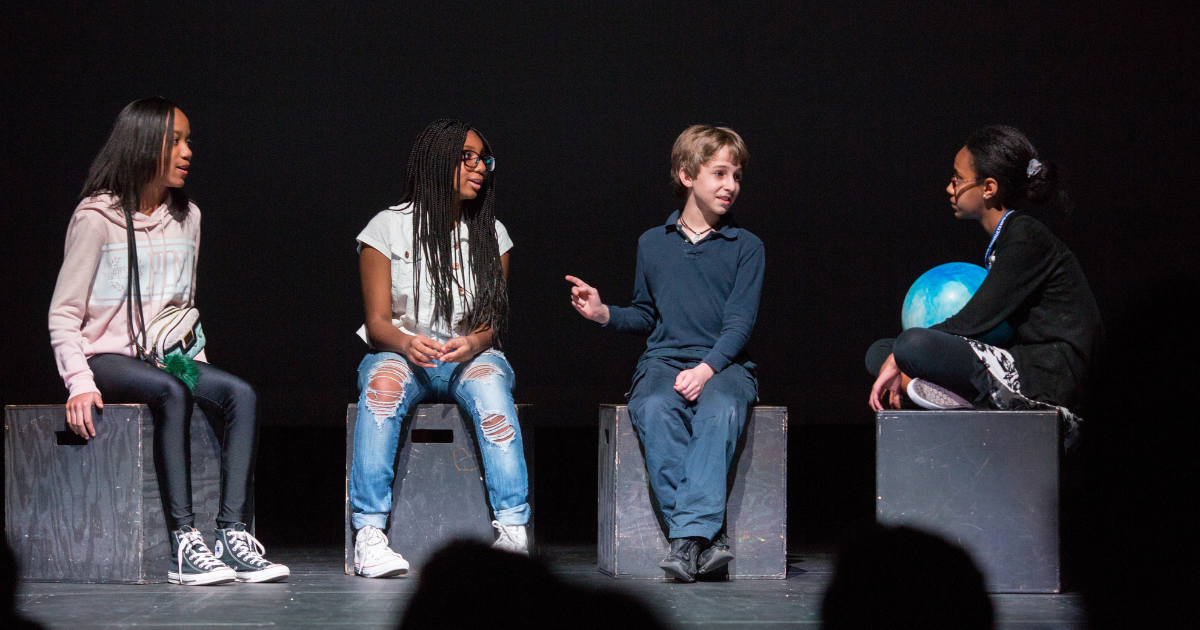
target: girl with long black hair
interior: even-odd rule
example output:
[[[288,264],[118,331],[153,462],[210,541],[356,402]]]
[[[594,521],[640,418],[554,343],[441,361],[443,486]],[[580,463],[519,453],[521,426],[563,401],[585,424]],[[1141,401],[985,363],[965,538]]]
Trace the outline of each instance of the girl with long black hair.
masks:
[[[391,492],[402,421],[412,406],[426,399],[456,401],[474,420],[497,535],[495,548],[527,554],[528,482],[521,435],[511,391],[515,381],[511,366],[494,344],[506,325],[508,312],[506,281],[511,240],[494,213],[494,157],[481,132],[460,121],[437,120],[420,133],[412,149],[400,203],[376,215],[358,237],[366,322],[358,333],[370,347],[358,370],[360,391],[349,489],[355,540],[355,573],[365,577],[385,577],[407,573],[409,563],[389,548],[385,533],[392,504]]]
[[[930,328],[910,328],[897,338],[878,341],[867,355],[868,368],[878,375],[868,401],[875,411],[899,406],[902,389],[918,406],[934,409],[970,408],[979,404],[1001,409],[1057,406],[1073,428],[1075,417],[1071,412],[1083,399],[1083,388],[1103,337],[1099,310],[1080,265],[1068,248],[1040,221],[1014,208],[1019,202],[1042,203],[1062,194],[1058,189],[1058,170],[1054,164],[1040,160],[1036,150],[1022,131],[1006,126],[990,126],[973,133],[955,157],[953,177],[946,189],[956,218],[976,220],[993,237],[983,258],[989,271],[980,288],[957,314]],[[978,340],[1006,322],[1014,331],[1011,340],[999,347]]]
[[[202,349],[182,372],[160,369],[169,357],[145,357],[146,326],[167,308],[194,308],[196,265],[200,235],[200,212],[182,191],[192,159],[190,121],[170,100],[155,96],[130,103],[120,113],[109,138],[94,161],[67,231],[64,258],[49,311],[49,326],[56,363],[70,393],[66,411],[69,429],[86,439],[97,435],[91,409],[103,409],[103,400],[148,404],[155,427],[154,458],[172,550],[168,581],[188,585],[277,581],[288,577],[289,569],[262,558],[263,546],[245,529],[257,443],[256,396],[249,384],[207,363]],[[220,509],[217,517],[216,556],[208,549],[194,523],[189,464],[190,424],[193,404],[223,420]],[[130,239],[136,251],[136,264],[131,266]]]

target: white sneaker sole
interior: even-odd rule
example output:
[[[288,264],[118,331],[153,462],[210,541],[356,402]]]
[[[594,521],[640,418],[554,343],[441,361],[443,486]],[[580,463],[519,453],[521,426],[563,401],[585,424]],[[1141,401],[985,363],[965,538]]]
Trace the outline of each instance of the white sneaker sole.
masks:
[[[168,572],[168,583],[177,584],[191,586],[216,585],[234,582],[237,578],[237,573],[232,569],[227,568],[219,570],[198,574],[183,574],[182,576],[177,572]]]
[[[492,549],[500,551],[522,555],[529,557],[530,553],[527,547],[523,547],[503,545],[492,545]]]
[[[384,578],[393,577],[406,574],[409,569],[408,561],[398,560],[378,565],[367,567],[363,567],[357,564],[355,566],[355,571],[357,575],[367,578]]]
[[[285,579],[290,576],[290,570],[287,566],[281,565],[276,565],[256,571],[237,572],[236,575],[237,582],[250,583],[263,583],[280,581]]]
[[[926,409],[938,410],[973,409],[973,404],[947,389],[922,379],[912,379],[906,390],[908,397],[916,404]]]

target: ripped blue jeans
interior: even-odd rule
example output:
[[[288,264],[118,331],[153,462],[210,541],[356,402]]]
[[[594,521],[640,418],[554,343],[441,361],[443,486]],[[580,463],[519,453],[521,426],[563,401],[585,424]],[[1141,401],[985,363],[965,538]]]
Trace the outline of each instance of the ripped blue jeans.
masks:
[[[349,487],[353,526],[356,530],[368,525],[384,530],[392,507],[392,490],[401,425],[413,405],[428,400],[440,402],[453,400],[472,417],[482,458],[486,486],[497,521],[504,525],[524,525],[529,521],[528,478],[521,436],[512,394],[516,379],[512,369],[502,352],[489,350],[464,363],[435,363],[435,368],[421,368],[395,352],[368,353],[358,368],[360,393]]]

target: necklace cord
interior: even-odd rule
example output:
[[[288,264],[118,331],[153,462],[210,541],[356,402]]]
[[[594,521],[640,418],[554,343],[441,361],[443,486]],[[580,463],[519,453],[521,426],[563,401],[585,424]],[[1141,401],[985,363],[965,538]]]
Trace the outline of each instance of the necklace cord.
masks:
[[[700,232],[698,232],[690,227],[682,218],[681,215],[677,221],[678,225],[679,225],[689,232],[690,232],[695,236],[700,236],[709,232],[713,230],[713,227],[711,226],[704,230]]]

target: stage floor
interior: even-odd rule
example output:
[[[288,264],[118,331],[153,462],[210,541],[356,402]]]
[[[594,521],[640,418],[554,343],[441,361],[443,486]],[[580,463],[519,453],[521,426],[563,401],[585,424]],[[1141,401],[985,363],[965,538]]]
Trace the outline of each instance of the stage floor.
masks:
[[[417,584],[415,576],[377,581],[343,575],[341,549],[272,550],[268,557],[291,566],[292,574],[288,581],[277,584],[233,584],[214,587],[183,587],[166,584],[138,586],[22,583],[16,602],[21,613],[52,629],[218,627],[325,628],[347,626],[369,629],[394,628]],[[664,581],[611,579],[597,571],[595,547],[556,546],[542,548],[542,557],[563,580],[582,585],[623,590],[648,602],[670,626],[684,628],[710,625],[728,629],[753,628],[818,627],[821,595],[832,576],[833,553],[813,549],[789,556],[788,579],[685,584]],[[1084,627],[1083,605],[1076,594],[1057,595],[994,595],[998,629],[1071,629]]]

